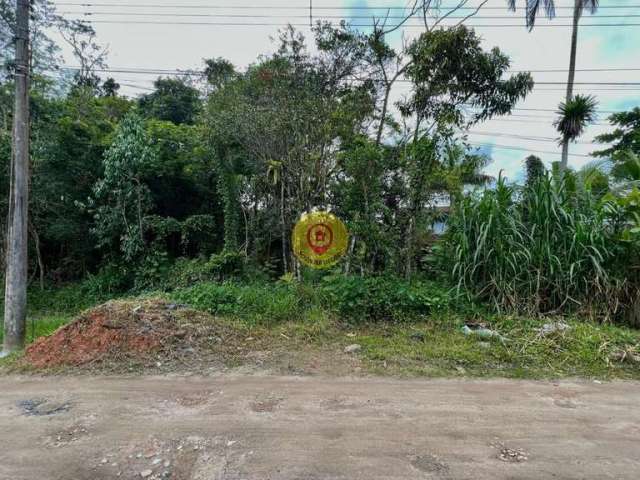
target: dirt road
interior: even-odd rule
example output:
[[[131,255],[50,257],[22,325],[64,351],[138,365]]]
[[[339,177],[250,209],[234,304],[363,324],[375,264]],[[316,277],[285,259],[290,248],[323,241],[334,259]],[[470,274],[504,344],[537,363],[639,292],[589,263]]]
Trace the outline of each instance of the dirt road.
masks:
[[[569,479],[640,478],[640,383],[626,383],[486,381],[409,381],[378,379],[323,379],[308,377],[225,376],[209,378],[0,377],[0,480],[72,479],[188,479],[192,480],[345,479]]]

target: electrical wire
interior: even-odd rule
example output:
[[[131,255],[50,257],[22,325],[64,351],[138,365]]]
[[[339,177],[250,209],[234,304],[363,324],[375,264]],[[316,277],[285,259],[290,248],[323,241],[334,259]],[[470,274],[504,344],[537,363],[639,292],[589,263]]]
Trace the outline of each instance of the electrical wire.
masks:
[[[115,16],[134,17],[138,16],[155,17],[184,17],[207,18],[284,18],[307,19],[309,15],[283,14],[278,15],[264,14],[221,14],[199,13],[192,14],[186,13],[160,13],[138,12],[86,12],[68,11],[59,13],[63,15],[102,16]],[[312,17],[316,20],[342,20],[365,19],[371,19],[372,15],[319,15]],[[513,20],[513,15],[490,16],[482,15],[476,15],[468,19],[476,20],[495,20],[508,19]],[[597,18],[614,18],[618,19],[631,18],[639,18],[640,15],[632,14],[628,15],[598,15]],[[384,20],[403,20],[408,17],[400,15],[394,16],[384,16]],[[454,20],[467,19],[466,15],[461,16],[446,16],[447,20]],[[413,14],[410,19],[419,21],[424,25],[422,17]],[[573,19],[572,15],[567,16],[556,16],[555,19]],[[437,20],[436,16],[433,20]]]
[[[481,147],[490,147],[495,148],[513,150],[534,153],[541,153],[548,154],[561,155],[561,152],[552,151],[544,150],[538,150],[526,148],[504,145],[499,144],[483,143],[469,142],[470,145]],[[593,158],[592,156],[587,154],[583,154],[569,153],[569,156],[580,157]]]
[[[104,7],[133,8],[174,8],[197,9],[246,9],[251,10],[256,9],[277,10],[288,9],[309,11],[309,5],[299,6],[295,5],[291,6],[261,5],[200,5],[188,4],[184,5],[176,4],[140,3],[119,3],[89,2],[55,2],[56,6]],[[326,5],[318,6],[313,5],[313,10],[394,10],[405,11],[410,9],[408,6],[386,5],[375,6],[371,5],[351,6],[330,6]],[[640,8],[640,4],[633,5],[599,5],[597,10],[610,9],[629,9]],[[452,9],[461,10],[475,10],[478,8],[473,6],[465,7],[448,6],[440,5],[440,11],[447,11]],[[483,6],[480,10],[507,10],[507,7]],[[573,10],[575,6],[571,5],[562,6],[556,5],[555,10]]]
[[[295,27],[309,27],[309,23],[281,23],[253,22],[249,23],[245,22],[190,22],[168,21],[137,21],[122,20],[118,21],[106,20],[92,20],[87,23],[96,24],[144,25],[173,25],[177,26],[181,25],[204,26],[229,26],[238,27],[242,26],[265,27],[281,27],[289,25]],[[579,27],[631,27],[640,26],[640,23],[582,23]],[[465,25],[477,28],[523,28],[525,24],[477,24],[465,23]],[[573,27],[573,24],[560,24],[550,23],[548,24],[538,24],[535,28],[562,27]],[[351,27],[362,28],[370,28],[372,24],[350,24]],[[403,27],[412,28],[410,27],[424,28],[424,24],[404,24]],[[73,20],[81,20],[79,19],[70,19]]]

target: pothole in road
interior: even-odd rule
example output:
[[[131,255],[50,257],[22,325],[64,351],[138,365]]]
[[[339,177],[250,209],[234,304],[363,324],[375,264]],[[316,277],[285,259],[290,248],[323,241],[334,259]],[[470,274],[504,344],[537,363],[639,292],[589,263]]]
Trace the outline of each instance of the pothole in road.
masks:
[[[75,424],[73,425],[57,431],[48,437],[48,443],[56,447],[62,447],[77,442],[90,436],[89,429],[85,424]]]
[[[524,462],[528,460],[529,455],[524,449],[520,448],[512,448],[508,446],[501,442],[495,442],[490,445],[499,450],[497,457],[500,460],[507,463],[520,463]]]
[[[260,413],[271,413],[275,411],[281,403],[282,403],[283,399],[276,396],[270,395],[265,397],[258,397],[255,401],[251,402],[250,407],[253,412]]]
[[[428,454],[415,457],[411,462],[412,466],[417,469],[427,473],[437,473],[444,472],[448,470],[448,465],[437,458],[436,456]]]
[[[66,412],[71,409],[71,404],[68,402],[59,402],[41,398],[39,399],[29,399],[18,402],[17,406],[23,410],[23,414],[29,416],[47,416],[54,415]]]

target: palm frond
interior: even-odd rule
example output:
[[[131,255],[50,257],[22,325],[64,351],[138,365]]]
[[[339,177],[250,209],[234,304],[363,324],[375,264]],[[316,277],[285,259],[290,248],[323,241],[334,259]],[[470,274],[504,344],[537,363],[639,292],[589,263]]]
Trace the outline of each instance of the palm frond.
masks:
[[[553,19],[555,16],[555,5],[554,0],[527,0],[526,7],[526,22],[527,26],[530,30],[534,27],[537,16],[541,6],[542,6],[546,17],[549,19]]]
[[[583,133],[586,126],[593,122],[595,119],[597,103],[595,97],[588,95],[582,95],[578,94],[570,100],[559,105],[558,118],[553,124],[561,135],[561,143],[566,140],[570,141],[574,141]]]

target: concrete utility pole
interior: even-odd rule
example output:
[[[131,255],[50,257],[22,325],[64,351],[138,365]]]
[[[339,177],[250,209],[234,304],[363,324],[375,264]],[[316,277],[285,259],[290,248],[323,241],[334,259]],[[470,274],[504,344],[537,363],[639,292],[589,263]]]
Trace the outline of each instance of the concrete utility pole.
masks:
[[[7,237],[4,316],[4,337],[3,354],[7,354],[23,348],[25,339],[28,250],[28,210],[29,164],[29,28],[30,0],[17,0],[16,8],[15,91],[15,104],[13,124],[13,144],[10,174],[10,188],[9,209],[7,226],[8,232]]]

